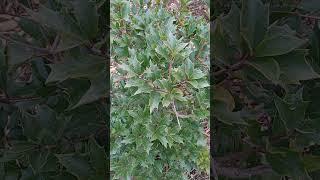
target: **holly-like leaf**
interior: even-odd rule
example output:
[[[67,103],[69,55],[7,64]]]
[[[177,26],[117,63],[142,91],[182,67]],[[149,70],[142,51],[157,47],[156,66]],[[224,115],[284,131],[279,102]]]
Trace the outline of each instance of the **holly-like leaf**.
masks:
[[[98,144],[95,139],[91,138],[89,142],[90,152],[90,162],[94,168],[96,172],[95,174],[97,174],[107,176],[107,174],[109,170],[107,164],[108,158],[104,148],[98,145]]]
[[[308,102],[304,102],[302,101],[297,104],[290,104],[286,102],[277,96],[275,96],[274,101],[279,114],[281,119],[285,125],[288,131],[289,130],[293,130],[293,129],[298,127],[298,124],[302,122],[304,120],[305,116],[306,109],[309,103]]]
[[[283,35],[279,35],[279,36],[268,37],[265,39],[256,47],[255,52],[255,56],[257,57],[276,56],[286,54],[298,48],[304,44],[306,42],[305,41],[296,37],[292,36]]]
[[[78,155],[72,154],[56,154],[56,156],[59,160],[59,161],[67,170],[70,173],[82,180],[84,180],[89,177],[92,173],[92,169],[88,162],[82,157]]]
[[[76,0],[78,1],[73,1],[73,5],[75,12],[76,17],[79,22],[80,26],[81,29],[88,38],[94,38],[98,32],[98,17],[97,8],[95,5],[95,3],[90,1],[91,0]]]
[[[125,87],[125,88],[136,87],[142,86],[146,83],[141,79],[131,79],[127,81]]]
[[[185,64],[185,73],[187,77],[191,79],[193,74],[194,69],[194,65],[192,61],[189,59],[188,58]]]
[[[18,23],[22,30],[33,37],[37,42],[37,45],[39,42],[39,44],[43,42],[45,37],[44,33],[42,33],[43,29],[39,23],[37,23],[34,21],[25,17],[24,17],[20,19]],[[36,45],[36,42],[35,43]]]
[[[240,34],[240,10],[237,6],[236,4],[232,3],[231,9],[227,16],[223,17],[221,22],[224,29],[230,37],[233,43],[237,45],[238,47],[240,44],[241,37]]]
[[[291,29],[288,25],[283,25],[281,26],[273,24],[274,25],[269,26],[268,31],[266,37],[284,36],[295,36],[296,32]]]
[[[234,112],[229,110],[227,104],[223,102],[219,101],[214,101],[214,107],[213,111],[214,117],[215,117],[220,121],[224,123],[229,125],[238,124],[243,125],[247,125],[247,124],[242,118],[240,112]]]
[[[313,58],[313,59],[319,66],[320,62],[320,29],[319,22],[318,24],[314,26],[314,28],[313,32],[311,36],[311,54]]]
[[[299,83],[299,81],[306,80],[314,79],[316,78],[320,78],[320,75],[315,72],[309,63],[308,64],[305,58],[306,52],[303,50],[297,50],[288,54],[276,57],[275,58],[279,64],[280,68],[281,71],[284,76],[288,78],[289,83]]]
[[[241,34],[246,41],[251,52],[252,53],[254,49],[263,39],[267,31],[267,29],[269,25],[269,7],[261,2],[261,0],[243,0],[242,3],[241,15],[240,18],[241,18],[240,22],[241,26],[240,25]]]
[[[234,51],[230,46],[228,42],[228,38],[226,33],[223,27],[222,26],[222,20],[217,19],[217,21],[216,21],[212,31],[211,30],[211,35],[212,39],[216,39],[214,40],[212,45],[213,47],[213,53],[214,57],[218,60],[222,60],[224,63],[229,64],[229,58],[233,56],[231,55],[235,52]]]
[[[27,153],[30,153],[36,150],[37,146],[38,145],[25,141],[14,141],[12,142],[11,143],[11,148],[6,150],[3,154],[1,158],[0,159],[0,163],[6,163],[11,161],[15,161],[16,159],[20,158]]]
[[[51,71],[48,78],[47,77],[46,83],[57,82],[55,81],[61,82],[68,79],[81,78],[87,78],[94,77],[105,69],[104,68],[105,63],[104,59],[96,56],[90,55],[86,56],[77,58],[69,56],[64,59],[64,62],[50,65]]]
[[[208,87],[210,86],[207,80],[191,80],[193,81],[188,81],[188,83],[190,83],[194,88],[199,89],[203,88]]]
[[[166,137],[164,136],[162,136],[159,138],[158,139],[165,148],[167,148],[168,144],[168,141]]]
[[[33,170],[35,174],[39,174],[42,172],[54,171],[55,170],[55,166],[57,162],[57,158],[54,155],[47,151],[43,151],[45,152],[35,152],[31,154],[30,158],[30,162],[32,169]]]
[[[157,109],[159,104],[161,100],[161,96],[160,94],[156,92],[151,92],[153,93],[150,93],[149,103],[150,109],[150,114],[152,113],[154,109]]]
[[[41,5],[39,6],[39,10],[40,11],[36,12],[30,9],[26,9],[28,13],[29,14],[30,14],[32,19],[37,22],[44,26],[46,26],[55,30],[66,33],[71,35],[75,35],[75,34],[70,28],[72,25],[69,23],[67,23],[66,19],[60,14],[57,12],[48,8],[43,5]]]
[[[129,49],[130,58],[128,60],[129,64],[131,65],[134,72],[139,73],[141,70],[141,64],[138,60],[137,58],[136,51],[133,49]]]
[[[204,74],[200,69],[194,69],[192,76],[192,79],[197,80],[195,79],[200,79],[206,76],[205,72]]]
[[[57,52],[66,51],[79,46],[85,43],[86,42],[76,37],[72,36],[68,34],[63,33],[61,36],[61,38],[57,47],[55,50],[55,52]]]
[[[83,95],[77,104],[72,107],[72,109],[78,107],[78,106],[94,102],[94,101],[98,100],[103,97],[106,97],[107,95],[107,78],[103,75],[105,74],[102,74],[90,80],[91,85],[87,92]],[[103,83],[104,82],[106,83]]]
[[[217,86],[213,88],[213,90],[214,94],[213,99],[221,101],[227,104],[229,111],[233,111],[233,110],[235,107],[235,102],[233,97],[228,90],[224,88],[221,86]]]
[[[272,169],[281,175],[285,175],[293,178],[294,179],[306,178],[311,180],[306,171],[302,160],[297,152],[286,150],[287,151],[273,152],[267,153],[266,158],[272,167]]]
[[[247,63],[256,69],[261,73],[268,79],[275,83],[279,80],[280,76],[280,68],[278,62],[276,61],[272,58],[257,58],[252,61],[250,61]]]

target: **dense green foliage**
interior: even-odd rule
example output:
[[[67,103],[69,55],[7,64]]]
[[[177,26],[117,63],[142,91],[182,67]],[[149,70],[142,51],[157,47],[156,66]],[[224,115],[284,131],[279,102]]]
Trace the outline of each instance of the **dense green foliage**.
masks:
[[[0,67],[0,179],[5,180],[64,180],[104,180],[108,175],[107,155],[103,146],[107,145],[107,106],[105,99],[107,92],[107,74],[105,50],[107,40],[105,36],[107,32],[106,24],[107,16],[100,10],[107,11],[108,7],[101,1],[93,2],[86,0],[48,0],[39,5],[32,4],[28,1],[1,1],[1,3],[11,3],[11,7],[18,9],[15,20],[19,25],[24,34],[16,33],[1,32]],[[20,16],[19,12],[23,12],[25,16]]]
[[[188,11],[176,11],[170,12],[160,4],[144,4],[139,1],[113,0],[111,7],[111,53],[112,63],[115,68],[112,77],[111,139],[111,169],[114,179],[134,177],[138,179],[186,179],[186,172],[194,168],[209,171],[209,149],[206,143],[202,122],[208,118],[209,114],[208,72],[209,62],[209,25],[203,18],[191,16]]]
[[[280,179],[286,177],[293,179],[320,179],[320,169],[320,123],[319,95],[320,61],[319,55],[320,33],[320,25],[319,21],[320,1],[314,0],[291,1],[281,0],[276,1],[246,0],[232,2],[220,0],[212,4],[214,26],[211,33],[211,37],[213,44],[213,69],[214,83],[213,112],[214,122],[212,142],[213,146],[213,164],[215,168],[214,176],[219,176],[219,179],[233,178],[254,179]]]

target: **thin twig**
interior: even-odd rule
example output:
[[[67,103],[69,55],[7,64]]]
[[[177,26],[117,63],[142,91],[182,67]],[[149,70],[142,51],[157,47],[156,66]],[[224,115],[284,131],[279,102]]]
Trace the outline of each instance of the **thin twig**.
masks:
[[[213,73],[214,76],[218,76],[226,72],[230,72],[238,70],[247,62],[248,55],[245,55],[238,60],[240,61],[236,63],[225,69],[220,69],[222,70]]]
[[[170,79],[171,75],[172,65],[172,61],[170,59],[169,63],[168,72],[168,79]]]
[[[59,33],[55,38],[50,50],[52,54],[53,53],[56,51],[56,50],[60,42],[60,38],[61,40]]]
[[[179,115],[176,110],[175,102],[173,101],[172,105],[174,113],[175,113],[178,124],[179,125],[179,129],[181,129],[180,121],[179,120],[179,116],[178,118]]]

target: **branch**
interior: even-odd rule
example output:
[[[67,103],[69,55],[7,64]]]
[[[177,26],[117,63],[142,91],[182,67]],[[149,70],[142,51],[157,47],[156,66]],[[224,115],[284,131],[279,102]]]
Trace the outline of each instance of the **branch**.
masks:
[[[238,60],[240,61],[232,65],[225,69],[223,69],[219,71],[213,73],[214,76],[218,76],[228,71],[234,71],[238,70],[246,63],[248,56],[249,55],[245,55]]]
[[[175,102],[173,100],[172,106],[173,104],[172,108],[173,106],[173,110],[176,116],[177,121],[179,126],[179,129],[181,129],[181,127],[179,119],[179,115],[176,110]]]
[[[249,178],[253,176],[265,174],[273,173],[272,168],[269,166],[265,165],[261,165],[254,167],[245,169],[230,167],[225,167],[221,166],[221,164],[216,163],[216,167],[215,168],[218,175],[224,176],[230,178]]]
[[[0,103],[4,103],[7,104],[19,102],[23,101],[27,101],[38,100],[41,98],[39,97],[18,97],[16,98],[0,98]]]

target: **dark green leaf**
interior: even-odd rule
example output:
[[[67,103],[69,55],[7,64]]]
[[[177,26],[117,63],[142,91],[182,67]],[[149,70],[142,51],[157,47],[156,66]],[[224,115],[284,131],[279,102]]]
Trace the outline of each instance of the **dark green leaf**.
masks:
[[[296,37],[292,36],[278,35],[280,36],[276,36],[268,37],[265,39],[256,47],[255,51],[255,55],[256,57],[275,56],[286,54],[298,48],[304,44],[306,42],[305,41]]]
[[[319,78],[320,76],[320,75],[315,72],[314,71],[310,65],[306,62],[305,56],[306,52],[303,50],[297,50],[288,54],[276,57],[275,58],[279,64],[280,65],[280,69],[283,75],[288,78],[289,83],[299,83],[299,81],[312,79]]]
[[[91,86],[90,84],[90,89],[83,95],[77,104],[72,107],[75,108],[81,105],[87,104],[95,101],[98,100],[103,97],[106,97],[107,93],[107,79],[102,73],[101,75],[90,80]],[[103,83],[104,82],[106,83]]]
[[[97,35],[98,29],[98,17],[97,8],[94,3],[89,0],[76,0],[78,1],[74,1],[73,4],[75,12],[76,17],[79,22],[81,28],[85,35],[89,38],[93,38]]]
[[[92,171],[91,167],[87,161],[82,157],[78,155],[72,154],[56,154],[56,156],[59,160],[59,161],[67,170],[69,172],[77,177],[82,180],[84,180],[88,178],[91,175]]]
[[[95,174],[104,175],[106,178],[107,173],[109,170],[107,167],[107,160],[108,162],[107,155],[103,147],[99,146],[97,142],[92,138],[91,138],[89,142],[90,152],[90,161],[94,168],[95,168],[96,172]]]
[[[255,68],[265,76],[265,77],[276,84],[280,77],[280,68],[278,63],[272,58],[258,58],[251,61],[250,61],[247,63]]]
[[[233,112],[229,110],[227,104],[223,102],[219,101],[214,101],[214,106],[213,113],[216,118],[220,121],[226,124],[231,125],[236,124],[247,125],[247,124],[242,118],[240,112]]]
[[[71,56],[64,58],[64,62],[50,65],[51,70],[52,70],[47,79],[46,83],[56,82],[55,81],[61,82],[67,79],[80,78],[87,78],[94,77],[102,71],[103,71],[105,67],[104,68],[105,63],[104,59],[96,56],[90,55],[82,57],[80,57],[77,59]]]
[[[302,101],[297,104],[295,104],[293,105],[286,102],[277,96],[275,96],[275,100],[274,98],[275,104],[281,119],[286,126],[287,129],[289,130],[293,130],[293,129],[298,127],[299,123],[300,123],[304,120],[305,116],[305,112],[307,107],[309,103],[308,102],[304,102]]]
[[[262,41],[267,31],[267,30],[269,23],[269,7],[265,5],[260,1],[262,0],[243,0],[242,3],[241,17],[241,34],[246,41],[251,52],[252,53],[254,48]]]
[[[281,175],[286,175],[298,180],[298,179],[303,178],[310,179],[304,167],[303,161],[302,160],[297,152],[289,151],[285,151],[283,152],[273,152],[267,153],[266,157],[268,162],[270,163],[274,171],[275,171]]]
[[[213,91],[214,93],[213,99],[221,101],[227,104],[229,111],[233,111],[233,110],[235,107],[235,102],[233,97],[228,90],[220,86],[216,86],[218,87],[214,87]]]
[[[222,25],[225,30],[231,38],[233,43],[237,45],[240,45],[241,36],[240,35],[240,11],[238,7],[233,3],[232,4],[231,9],[228,15],[222,18]]]

